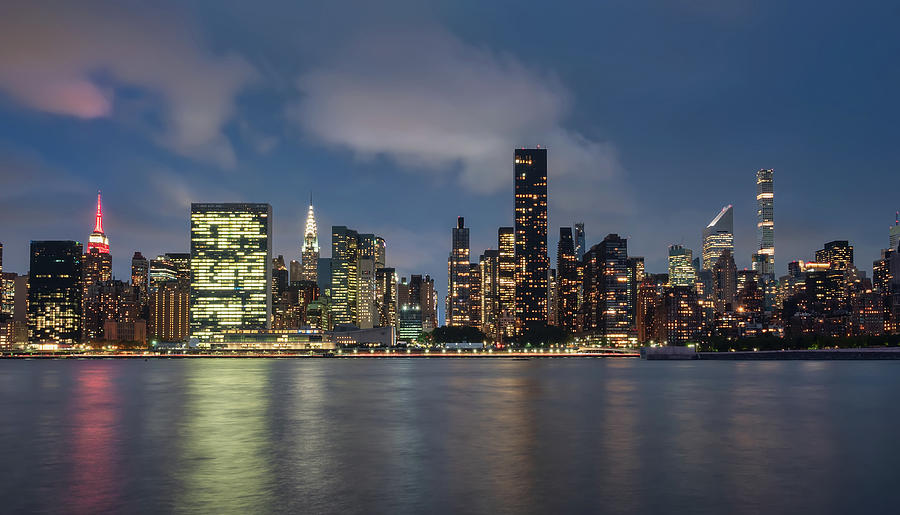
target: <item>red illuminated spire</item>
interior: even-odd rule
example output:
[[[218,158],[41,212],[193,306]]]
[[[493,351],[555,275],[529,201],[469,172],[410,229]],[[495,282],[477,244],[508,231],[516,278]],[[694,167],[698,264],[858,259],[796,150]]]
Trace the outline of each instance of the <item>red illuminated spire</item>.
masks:
[[[109,241],[103,231],[102,218],[102,211],[101,192],[98,191],[96,216],[95,227],[88,240],[88,253],[95,249],[100,253],[105,254],[109,254]]]
[[[102,222],[102,212],[101,193],[102,192],[98,191],[97,204],[96,217],[96,221],[95,225],[94,232],[99,233],[103,233]]]

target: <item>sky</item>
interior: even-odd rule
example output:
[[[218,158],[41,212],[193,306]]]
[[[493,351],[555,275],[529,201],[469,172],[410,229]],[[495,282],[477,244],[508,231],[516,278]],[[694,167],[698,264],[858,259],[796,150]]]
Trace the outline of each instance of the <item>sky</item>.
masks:
[[[274,253],[297,260],[309,195],[314,197],[323,256],[330,254],[330,226],[339,224],[385,237],[388,263],[402,275],[431,273],[441,293],[446,289],[446,262],[457,215],[471,228],[472,259],[496,244],[497,227],[512,225],[513,148],[539,145],[548,148],[550,255],[554,262],[559,228],[583,220],[590,246],[612,232],[628,238],[629,255],[644,256],[649,272],[665,272],[667,245],[678,243],[699,251],[702,228],[727,204],[734,204],[736,264],[747,268],[756,245],[755,171],[775,168],[776,268],[780,276],[794,259],[810,260],[826,240],[847,239],[854,245],[857,266],[870,272],[900,205],[900,147],[897,143],[900,2],[871,2],[735,0],[611,0],[602,2],[456,1],[266,1],[18,2],[0,16],[0,242],[4,243],[3,270],[27,273],[29,240],[72,239],[85,242],[92,228],[97,189],[103,191],[106,230],[117,277],[130,276],[130,255],[188,251],[190,202],[269,202],[274,208]]]

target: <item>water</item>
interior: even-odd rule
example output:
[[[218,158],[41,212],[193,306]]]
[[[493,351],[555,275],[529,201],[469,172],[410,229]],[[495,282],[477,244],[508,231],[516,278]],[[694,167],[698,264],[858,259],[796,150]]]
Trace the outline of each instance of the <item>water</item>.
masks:
[[[647,362],[623,359],[454,360],[450,359],[200,360],[0,361],[0,512],[105,513],[585,513],[896,513],[898,459],[900,455],[900,362]]]

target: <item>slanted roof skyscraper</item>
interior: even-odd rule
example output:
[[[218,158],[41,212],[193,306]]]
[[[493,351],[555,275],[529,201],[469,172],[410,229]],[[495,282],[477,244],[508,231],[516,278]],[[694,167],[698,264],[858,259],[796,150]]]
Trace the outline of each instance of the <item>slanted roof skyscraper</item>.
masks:
[[[708,225],[703,231],[702,252],[702,270],[711,270],[722,253],[727,250],[733,254],[734,247],[733,224],[733,205],[726,205],[719,213]]]

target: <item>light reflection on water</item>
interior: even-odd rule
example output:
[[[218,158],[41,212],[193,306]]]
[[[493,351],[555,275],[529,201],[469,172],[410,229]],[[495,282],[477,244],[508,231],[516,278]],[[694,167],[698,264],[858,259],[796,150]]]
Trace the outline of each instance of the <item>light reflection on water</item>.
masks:
[[[516,512],[704,513],[895,512],[894,465],[900,456],[896,399],[900,391],[900,365],[890,362],[643,362],[635,360],[271,360],[0,361],[0,511],[74,513],[438,512],[503,513]]]

